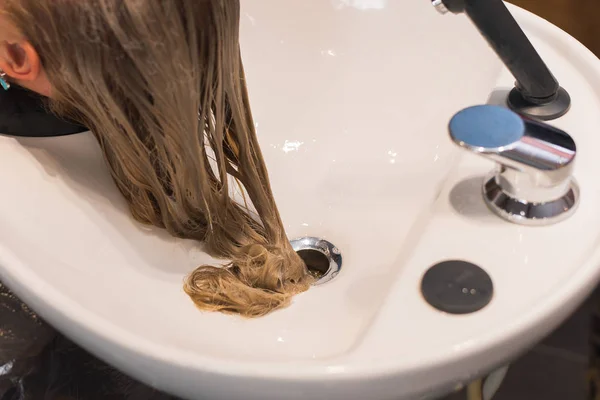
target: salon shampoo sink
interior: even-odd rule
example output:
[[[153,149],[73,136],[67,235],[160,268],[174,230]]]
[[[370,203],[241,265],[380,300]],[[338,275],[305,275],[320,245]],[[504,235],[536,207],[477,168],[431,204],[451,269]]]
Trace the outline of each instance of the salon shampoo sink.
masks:
[[[550,123],[568,132],[578,144],[578,154],[574,174],[581,188],[581,202],[575,215],[559,224],[530,228],[506,222],[487,210],[481,195],[481,181],[494,164],[457,148],[448,137],[448,122],[455,113],[468,106],[499,101],[514,81],[465,16],[438,15],[428,1],[358,0],[242,0],[242,50],[259,138],[271,175],[273,188],[290,239],[307,236],[325,238],[338,248],[343,258],[342,270],[335,278],[296,297],[290,307],[255,320],[198,311],[182,290],[183,278],[199,264],[213,261],[196,242],[172,238],[164,232],[135,224],[109,175],[91,133],[51,138],[0,137],[0,180],[4,192],[0,200],[0,278],[45,319],[86,349],[145,383],[187,399],[258,400],[359,399],[408,400],[433,398],[510,361],[561,323],[591,291],[600,277],[600,187],[598,153],[600,142],[600,61],[574,39],[545,21],[515,7],[510,8],[573,100],[571,112]],[[457,258],[484,268],[494,284],[492,302],[477,312],[457,316],[430,307],[421,293],[421,278],[432,265]]]

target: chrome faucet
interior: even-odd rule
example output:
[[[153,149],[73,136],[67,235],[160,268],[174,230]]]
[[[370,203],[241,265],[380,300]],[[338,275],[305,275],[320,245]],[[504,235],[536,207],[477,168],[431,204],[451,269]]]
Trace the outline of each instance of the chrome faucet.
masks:
[[[462,148],[496,162],[496,168],[483,184],[483,193],[484,199],[490,209],[502,218],[511,222],[527,225],[546,225],[561,221],[575,212],[579,199],[579,188],[572,175],[576,152],[576,145],[573,139],[565,132],[547,124],[529,119],[503,107],[491,105],[483,105],[464,109],[455,115],[450,122],[449,127],[450,136],[455,143]]]

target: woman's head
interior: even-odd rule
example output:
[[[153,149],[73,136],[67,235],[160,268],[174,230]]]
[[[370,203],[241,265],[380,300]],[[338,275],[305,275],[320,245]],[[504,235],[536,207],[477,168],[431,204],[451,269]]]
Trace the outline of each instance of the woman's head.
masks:
[[[28,82],[46,83],[52,109],[89,127],[96,135],[116,184],[129,203],[132,214],[138,221],[165,228],[173,235],[205,241],[208,253],[233,260],[227,268],[200,267],[187,280],[185,290],[201,308],[234,312],[250,316],[261,315],[286,304],[293,294],[307,289],[310,281],[303,263],[290,247],[272,195],[265,166],[256,137],[247,96],[239,48],[239,0],[0,0],[4,18],[13,31],[13,41],[27,53],[29,68]],[[242,184],[258,216],[231,200],[231,178]],[[2,45],[10,50],[11,40]]]
[[[5,71],[10,80],[22,86],[45,96],[50,96],[51,92],[51,88],[37,51],[31,43],[1,9],[4,4],[4,0],[0,0],[0,70]]]

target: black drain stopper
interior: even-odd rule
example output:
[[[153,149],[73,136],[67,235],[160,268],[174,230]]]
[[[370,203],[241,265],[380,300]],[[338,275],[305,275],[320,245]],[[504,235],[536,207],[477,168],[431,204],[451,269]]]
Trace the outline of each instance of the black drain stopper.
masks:
[[[478,311],[488,305],[493,296],[493,284],[489,275],[481,268],[469,262],[457,260],[450,260],[436,264],[427,271],[422,279],[421,290],[426,301],[432,306],[441,311],[453,314],[466,314]]]

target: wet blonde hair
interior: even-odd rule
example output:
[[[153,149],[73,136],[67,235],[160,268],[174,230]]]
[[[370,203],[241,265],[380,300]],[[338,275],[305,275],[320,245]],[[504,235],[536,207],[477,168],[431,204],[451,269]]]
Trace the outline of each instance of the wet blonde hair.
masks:
[[[201,266],[185,280],[184,290],[201,309],[235,313],[251,317],[260,316],[286,305],[294,294],[307,290],[312,282],[304,263],[291,248],[275,203],[252,119],[239,47],[240,0],[4,0],[3,10],[36,48],[53,88],[51,107],[56,113],[74,119],[90,128],[97,138],[115,183],[127,201],[135,220],[164,228],[174,236],[203,241],[209,254],[232,261],[223,267]],[[232,185],[229,177],[242,184],[256,213],[231,199]]]

